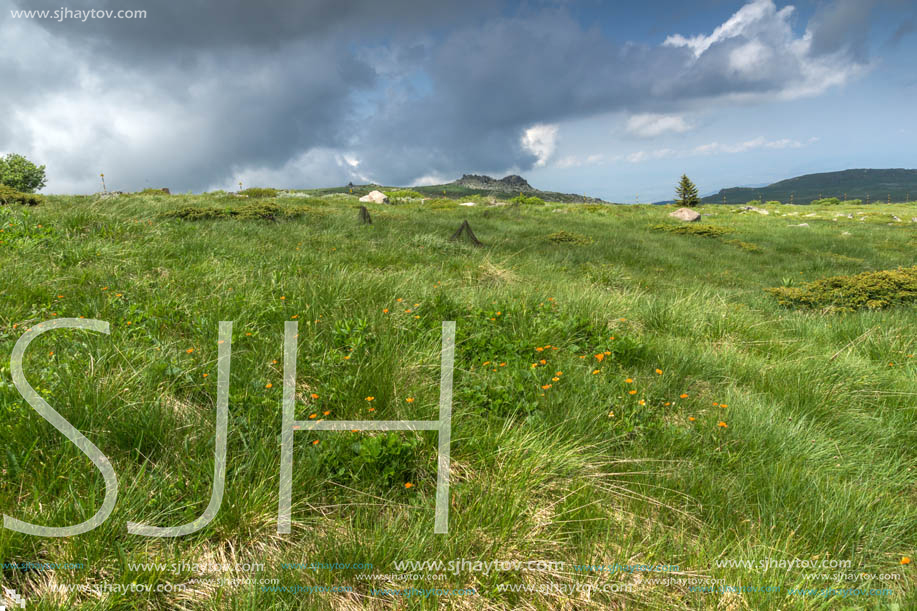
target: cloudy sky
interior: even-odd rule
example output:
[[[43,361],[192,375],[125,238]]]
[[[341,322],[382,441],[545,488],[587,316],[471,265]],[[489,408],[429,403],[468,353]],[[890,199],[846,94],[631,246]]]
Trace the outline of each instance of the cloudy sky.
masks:
[[[447,182],[465,173],[522,174],[537,188],[582,193],[624,203],[671,198],[676,178],[686,171],[705,194],[729,186],[766,183],[804,173],[859,167],[917,167],[914,101],[917,97],[917,4],[911,0],[697,0],[506,2],[499,1],[317,0],[146,2],[135,0],[0,0],[0,152],[17,152],[48,166],[48,193],[87,193],[99,190],[98,174],[104,171],[109,189],[129,190],[166,186],[174,191],[230,189],[237,185],[305,188],[363,182],[402,185]],[[143,19],[84,18],[75,11],[146,10]],[[49,18],[14,16],[21,10],[51,10]],[[64,7],[73,13],[53,16]]]

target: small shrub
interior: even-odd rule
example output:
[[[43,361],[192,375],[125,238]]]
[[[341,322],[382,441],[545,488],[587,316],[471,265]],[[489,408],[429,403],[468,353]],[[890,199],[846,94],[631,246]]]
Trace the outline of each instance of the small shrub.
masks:
[[[426,203],[430,208],[435,209],[451,209],[458,208],[458,203],[450,199],[446,198],[439,198],[435,199],[429,200]]]
[[[276,197],[279,193],[278,189],[270,188],[249,188],[239,192],[239,195],[244,195],[250,198],[263,198]]]
[[[426,197],[424,195],[414,190],[408,189],[401,189],[399,190],[389,191],[387,194],[390,199],[423,199]]]
[[[748,206],[759,206],[761,205],[761,201],[756,199],[757,200],[753,200],[746,202],[747,207]]]
[[[546,202],[540,198],[536,196],[525,196],[521,194],[509,200],[512,203],[529,206],[542,206],[546,204]]]
[[[777,200],[771,200],[766,202],[766,205],[771,206],[776,206],[781,205],[781,202]]]
[[[860,199],[855,199],[851,200],[846,200],[840,203],[847,205],[858,206],[862,204],[862,200]]]
[[[593,241],[592,238],[578,234],[565,231],[558,231],[547,236],[547,240],[556,244],[590,245]]]
[[[33,206],[43,202],[43,197],[37,194],[20,192],[15,189],[4,184],[0,184],[0,204],[17,204]]]
[[[397,433],[388,433],[380,435],[362,436],[355,439],[342,434],[330,435],[323,439],[321,445],[317,445],[310,457],[311,467],[322,476],[341,482],[369,484],[377,486],[383,489],[397,487],[415,479],[418,468],[420,441],[414,437],[403,437]]]
[[[167,193],[161,189],[145,188],[137,194],[142,195],[148,195],[159,196],[170,195],[170,193]]]
[[[769,293],[775,295],[781,305],[800,308],[817,309],[828,309],[834,311],[853,311],[861,309],[869,309],[874,310],[917,301],[917,266],[909,268],[902,268],[861,273],[856,275],[831,277],[803,284],[797,287],[789,286],[765,289]]]
[[[286,209],[281,207],[272,201],[249,203],[241,206],[220,208],[214,207],[187,207],[164,213],[163,218],[174,218],[191,221],[207,220],[227,218],[237,218],[241,220],[276,220],[282,217],[294,217],[304,215],[312,210],[308,206]]]
[[[651,228],[657,231],[663,231],[676,234],[683,234],[717,238],[730,233],[730,230],[724,228],[711,225],[692,223],[693,224],[671,225],[656,225]]]
[[[811,205],[837,205],[841,204],[841,200],[835,197],[831,197],[827,198],[817,199],[811,201]]]

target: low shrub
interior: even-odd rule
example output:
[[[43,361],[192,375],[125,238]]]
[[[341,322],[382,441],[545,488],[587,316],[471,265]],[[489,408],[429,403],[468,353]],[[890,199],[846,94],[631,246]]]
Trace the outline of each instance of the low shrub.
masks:
[[[813,200],[811,201],[811,205],[837,205],[841,204],[841,200],[835,197],[830,197],[828,198],[824,198]]]
[[[278,189],[270,188],[249,188],[239,192],[239,195],[244,195],[250,198],[263,198],[276,197],[279,193]]]
[[[748,206],[759,206],[761,205],[761,201],[756,199],[757,200],[753,200],[746,202],[747,207]]]
[[[399,190],[389,191],[387,194],[390,199],[423,199],[426,197],[424,195],[414,190],[408,189],[401,189]]]
[[[229,218],[237,218],[241,220],[276,220],[282,217],[296,217],[309,212],[308,207],[288,208],[283,208],[271,201],[245,204],[241,206],[220,208],[216,207],[197,207],[191,206],[164,213],[163,218],[174,218],[191,221],[207,220]]]
[[[142,195],[149,195],[158,196],[169,195],[171,194],[159,189],[149,188],[145,188],[137,194]]]
[[[853,311],[863,309],[877,310],[893,306],[917,301],[917,266],[909,268],[899,268],[895,270],[882,270],[846,276],[835,276],[803,284],[797,287],[789,286],[764,289],[769,293],[774,295],[783,306],[813,309],[826,309],[834,311]]]
[[[766,202],[766,205],[770,206],[772,205],[776,206],[777,205],[781,205],[781,202],[777,200],[771,200]]]
[[[704,224],[690,223],[692,224],[670,225],[656,225],[651,228],[657,231],[663,231],[676,234],[683,234],[717,238],[723,235],[730,233],[730,230],[720,227]]]
[[[536,196],[525,196],[521,194],[508,201],[517,204],[531,206],[543,206],[546,202],[540,198]]]
[[[593,241],[590,237],[566,231],[558,231],[547,236],[547,240],[556,244],[590,245]]]
[[[733,239],[729,240],[726,240],[725,243],[733,245],[750,252],[760,252],[761,249],[758,245],[751,243]]]
[[[43,197],[37,194],[20,192],[13,188],[6,185],[0,184],[0,204],[17,204],[33,206],[43,202]]]

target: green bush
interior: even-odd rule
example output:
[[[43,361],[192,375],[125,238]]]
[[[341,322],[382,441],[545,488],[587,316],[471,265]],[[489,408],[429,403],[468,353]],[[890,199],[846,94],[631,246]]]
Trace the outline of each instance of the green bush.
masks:
[[[43,196],[30,193],[24,193],[20,192],[15,189],[4,184],[0,184],[0,204],[17,204],[33,206],[43,202]]]
[[[530,196],[528,197],[521,194],[508,201],[517,204],[531,206],[541,206],[545,205],[545,201],[540,198],[536,196]]]
[[[866,272],[849,276],[835,276],[803,284],[798,287],[788,286],[764,289],[775,296],[782,305],[801,308],[818,309],[827,309],[835,311],[853,311],[861,309],[870,309],[874,310],[917,301],[917,265],[916,267]]]
[[[239,192],[239,195],[244,195],[250,198],[263,198],[276,197],[279,193],[278,189],[271,188],[249,188]]]
[[[578,234],[565,231],[558,231],[547,236],[547,239],[553,243],[562,244],[587,245],[593,242],[592,238]]]
[[[852,200],[846,200],[842,202],[842,204],[847,205],[857,206],[862,204],[862,200],[860,199],[854,199]]]
[[[37,166],[21,155],[11,153],[0,159],[0,183],[22,193],[32,193],[36,190],[43,188],[46,184],[45,165]]]
[[[841,204],[841,200],[835,197],[831,197],[827,198],[824,198],[811,201],[811,205],[837,205]]]
[[[220,208],[214,207],[199,207],[191,206],[164,213],[163,218],[175,218],[183,220],[194,221],[228,218],[237,218],[241,220],[276,220],[280,217],[290,217],[299,216],[309,211],[304,208],[297,208],[285,209],[271,201],[246,204],[241,206]]]
[[[414,190],[408,189],[402,189],[400,190],[389,191],[387,194],[390,199],[423,199],[426,197],[424,195]]]
[[[781,202],[776,200],[771,200],[766,202],[766,205],[770,206],[773,205],[781,205]]]
[[[656,225],[651,228],[657,231],[663,231],[676,234],[696,235],[706,237],[712,237],[716,238],[726,234],[730,233],[730,230],[724,228],[711,225],[692,223],[693,224],[671,225]]]
[[[760,206],[762,201],[758,200],[752,200],[747,202],[746,203],[747,206]]]
[[[316,445],[309,457],[312,469],[322,476],[340,482],[368,484],[384,489],[400,486],[407,482],[412,482],[418,469],[418,455],[420,448],[420,441],[415,437],[404,437],[397,433],[356,437],[338,433],[324,437],[320,446]]]

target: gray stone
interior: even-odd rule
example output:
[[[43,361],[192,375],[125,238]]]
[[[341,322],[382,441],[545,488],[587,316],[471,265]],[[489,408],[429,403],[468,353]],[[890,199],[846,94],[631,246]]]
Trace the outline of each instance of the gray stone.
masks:
[[[669,214],[669,216],[680,220],[686,222],[695,222],[701,219],[701,215],[695,211],[688,208],[683,207]]]
[[[367,195],[359,198],[359,202],[367,202],[387,204],[390,203],[389,198],[383,193],[377,190],[373,190]]]

